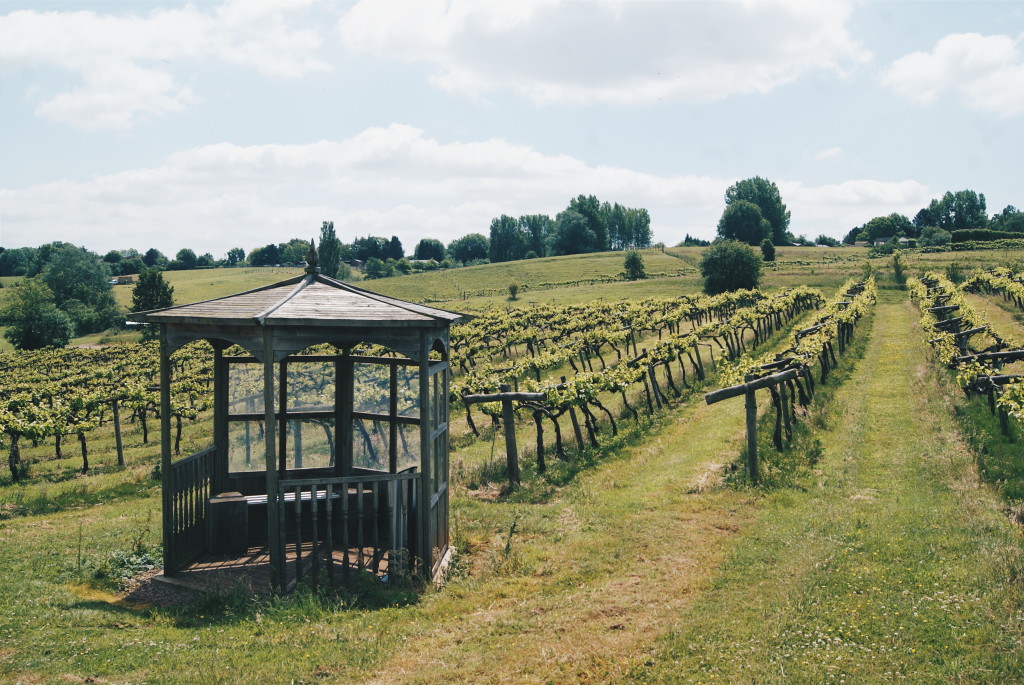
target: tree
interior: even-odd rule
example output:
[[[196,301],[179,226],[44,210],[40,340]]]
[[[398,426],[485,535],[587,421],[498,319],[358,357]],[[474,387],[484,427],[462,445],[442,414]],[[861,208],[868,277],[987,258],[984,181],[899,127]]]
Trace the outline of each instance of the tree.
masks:
[[[361,261],[366,262],[371,258],[375,257],[382,260],[386,259],[386,254],[390,241],[384,238],[375,236],[368,236],[364,238],[358,238],[353,241],[351,248],[351,258]]]
[[[887,216],[875,217],[866,223],[863,231],[866,235],[866,239],[870,241],[876,241],[880,239],[888,239],[893,237],[904,236],[916,237],[917,233],[911,221],[904,215],[897,213],[893,213]]]
[[[0,276],[21,276],[26,275],[35,258],[36,248],[16,248],[12,249],[7,249],[0,252]]]
[[[985,196],[968,189],[955,192],[946,191],[941,199],[933,199],[926,210],[928,221],[925,225],[937,226],[947,231],[962,230],[978,228],[985,228],[988,221],[987,214]]]
[[[529,240],[529,234],[522,230],[520,224],[515,218],[506,215],[502,215],[492,220],[490,228],[489,247],[488,255],[491,262],[496,263],[522,259],[528,250]]]
[[[173,286],[169,285],[164,279],[161,271],[156,268],[145,268],[139,273],[139,277],[133,289],[131,312],[137,312],[146,311],[173,306]],[[143,328],[143,339],[153,339],[156,335],[158,328],[151,324],[145,324]]]
[[[842,242],[846,244],[851,245],[855,244],[860,238],[859,237],[863,230],[863,227],[853,227],[844,237]]]
[[[626,253],[624,261],[624,269],[626,278],[632,281],[646,279],[647,277],[643,257],[639,251],[631,250]]]
[[[234,266],[245,260],[245,253],[243,248],[237,247],[229,249],[226,255],[226,261],[229,266]]]
[[[336,235],[333,221],[322,221],[319,248],[319,264],[323,274],[337,280],[341,259],[341,243]]]
[[[549,243],[554,229],[554,223],[549,216],[542,214],[520,216],[518,220],[520,231],[525,233],[527,242],[526,252],[533,252],[537,256],[547,255]]]
[[[453,259],[464,264],[478,260],[484,260],[488,258],[489,242],[486,236],[479,233],[471,233],[467,235],[456,239],[450,242],[447,249],[448,256]]]
[[[842,244],[839,241],[833,238],[824,234],[820,234],[815,240],[815,245],[818,245],[832,247],[838,247]]]
[[[560,254],[574,254],[584,252],[604,251],[609,249],[609,238],[607,225],[601,209],[601,205],[596,196],[589,196],[579,195],[578,197],[571,199],[567,209],[577,212],[586,219],[589,230],[593,235],[593,239],[589,248],[575,252],[564,252]]]
[[[146,268],[140,272],[139,277],[133,289],[131,312],[140,312],[164,308],[173,306],[173,287],[164,280],[161,270],[154,268]]]
[[[68,343],[73,335],[73,324],[70,317],[56,306],[52,290],[39,278],[28,278],[18,288],[12,288],[13,292],[8,305],[2,313],[9,326],[4,334],[7,339],[15,348],[23,350],[33,350],[48,347],[62,347]]]
[[[149,267],[166,265],[167,259],[160,251],[155,248],[150,248],[142,257],[144,264]]]
[[[293,238],[288,243],[284,243],[278,246],[279,258],[280,263],[291,264],[301,264],[305,263],[305,257],[309,250],[309,241],[301,238]]]
[[[66,243],[53,243],[46,252],[46,261],[40,276],[52,292],[56,306],[69,315],[74,323],[77,336],[101,331],[117,325],[121,320],[121,311],[113,296],[110,280],[111,274],[108,265],[102,262],[98,256],[85,249]]]
[[[142,269],[146,267],[140,256],[138,255],[122,260],[119,265],[119,275],[131,275],[139,273]]]
[[[600,250],[598,239],[586,217],[577,211],[570,209],[558,214],[556,218],[555,234],[552,241],[552,253],[556,255],[565,255],[595,252]]]
[[[628,246],[636,248],[646,248],[651,246],[651,242],[652,234],[650,226],[650,216],[648,210],[644,208],[630,208],[626,210],[626,234],[629,238]]]
[[[949,243],[951,239],[951,233],[935,226],[926,226],[921,229],[917,244],[922,247],[945,245]]]
[[[650,219],[648,211],[643,208],[628,208],[618,204],[610,204],[606,202],[601,205],[602,213],[608,233],[608,247],[613,250],[625,250],[649,247],[651,242]]]
[[[1008,205],[1002,212],[994,215],[990,221],[988,227],[992,230],[1008,232],[1024,233],[1024,212],[1018,210],[1012,205]]]
[[[405,256],[404,249],[401,242],[397,236],[392,236],[385,250],[385,257],[396,260],[402,260]]]
[[[937,225],[937,219],[929,208],[923,208],[917,212],[912,221],[919,234],[922,229],[927,226],[931,226],[933,227]]]
[[[281,259],[280,250],[276,244],[269,244],[263,247],[253,249],[249,254],[248,261],[251,266],[271,266],[281,264]]]
[[[685,235],[684,240],[677,244],[676,247],[703,247],[711,245],[712,242],[691,236],[687,233]]]
[[[611,204],[605,201],[601,206],[601,212],[607,229],[610,250],[622,250],[632,245],[631,235],[626,225],[626,209],[618,203]]]
[[[710,247],[703,253],[699,266],[704,282],[704,292],[710,295],[744,288],[749,289],[756,288],[760,280],[762,264],[761,257],[747,244],[732,240],[721,240]]]
[[[762,258],[764,262],[774,262],[776,257],[776,249],[770,237],[765,237],[761,242],[760,247]]]
[[[177,252],[175,257],[176,261],[180,262],[184,270],[191,270],[196,267],[198,259],[194,251],[188,248],[183,248]]]
[[[764,217],[759,207],[754,203],[744,200],[736,200],[726,206],[718,224],[717,231],[720,237],[730,240],[736,240],[752,245],[758,245],[765,237],[772,238],[772,226]]]
[[[730,205],[737,201],[744,200],[752,203],[758,206],[763,216],[771,226],[771,237],[775,245],[781,245],[785,244],[790,221],[790,212],[782,201],[778,188],[775,183],[764,178],[755,177],[739,181],[727,189],[725,195],[726,204]]]
[[[394,266],[385,262],[379,258],[372,257],[366,261],[364,269],[364,277],[369,280],[389,277],[394,275]]]
[[[418,260],[427,260],[432,259],[438,262],[444,261],[445,255],[445,249],[443,244],[440,240],[432,238],[424,238],[417,243],[414,253],[414,258]]]

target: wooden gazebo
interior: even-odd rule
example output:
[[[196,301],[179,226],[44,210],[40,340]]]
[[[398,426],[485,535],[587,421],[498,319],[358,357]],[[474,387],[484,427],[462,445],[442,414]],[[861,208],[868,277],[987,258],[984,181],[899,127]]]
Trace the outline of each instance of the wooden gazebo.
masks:
[[[409,572],[436,578],[448,553],[448,427],[449,327],[460,315],[375,294],[319,274],[312,245],[305,275],[228,297],[134,314],[131,320],[160,326],[164,576],[181,580],[195,570],[229,566],[242,573],[260,568],[273,587],[285,591],[307,572],[313,577],[373,573],[383,578]],[[214,349],[212,446],[175,462],[171,450],[172,353],[194,340],[208,340]],[[330,350],[330,354],[303,353],[316,345]],[[226,354],[236,344],[250,354]]]

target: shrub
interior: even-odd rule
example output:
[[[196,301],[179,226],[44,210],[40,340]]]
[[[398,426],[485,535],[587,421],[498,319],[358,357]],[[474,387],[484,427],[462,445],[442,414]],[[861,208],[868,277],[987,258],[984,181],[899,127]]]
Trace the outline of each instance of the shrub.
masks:
[[[1020,233],[998,231],[987,229],[964,229],[953,231],[951,235],[952,242],[957,243],[961,243],[971,241],[988,241],[1010,239],[1021,239]]]
[[[733,290],[757,288],[761,275],[762,259],[750,246],[738,241],[723,240],[714,244],[703,253],[699,266],[704,282],[704,291],[708,294],[716,294]]]
[[[775,247],[771,239],[766,237],[761,241],[760,248],[763,261],[768,262],[774,262],[776,257],[776,252]]]
[[[631,250],[626,253],[624,261],[625,278],[632,281],[646,279],[647,275],[645,269],[644,261],[641,253],[635,250]]]

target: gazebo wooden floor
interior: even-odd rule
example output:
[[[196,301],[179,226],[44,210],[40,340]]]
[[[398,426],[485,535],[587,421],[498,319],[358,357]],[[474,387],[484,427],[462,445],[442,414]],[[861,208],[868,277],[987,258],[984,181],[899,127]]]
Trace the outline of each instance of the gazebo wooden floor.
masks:
[[[245,554],[236,556],[225,554],[207,554],[173,576],[158,575],[154,580],[169,586],[199,592],[228,592],[240,586],[256,594],[271,594],[269,549],[265,546],[249,547]],[[350,572],[364,570],[383,577],[388,571],[388,557],[375,558],[372,547],[362,550],[349,548],[347,561]],[[285,549],[286,561],[286,574],[285,591],[289,592],[294,589],[296,582],[296,550],[294,544],[288,544]],[[345,549],[335,548],[332,552],[335,580],[341,582],[346,561]],[[312,571],[311,543],[301,545],[303,579],[309,578]],[[320,574],[327,572],[326,554],[322,554],[320,561]]]

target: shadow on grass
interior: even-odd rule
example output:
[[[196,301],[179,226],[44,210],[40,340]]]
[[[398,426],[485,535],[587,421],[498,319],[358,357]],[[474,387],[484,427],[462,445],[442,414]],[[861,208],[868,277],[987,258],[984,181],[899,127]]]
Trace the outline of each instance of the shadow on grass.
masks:
[[[394,579],[383,579],[366,572],[353,575],[348,584],[331,588],[325,575],[316,588],[308,583],[301,583],[290,593],[285,595],[275,594],[266,595],[254,593],[248,583],[240,582],[225,590],[198,593],[189,597],[182,603],[151,610],[166,616],[179,628],[194,628],[251,621],[297,622],[326,618],[333,614],[346,611],[375,611],[418,604],[424,593],[431,590],[433,584],[414,577]]]

